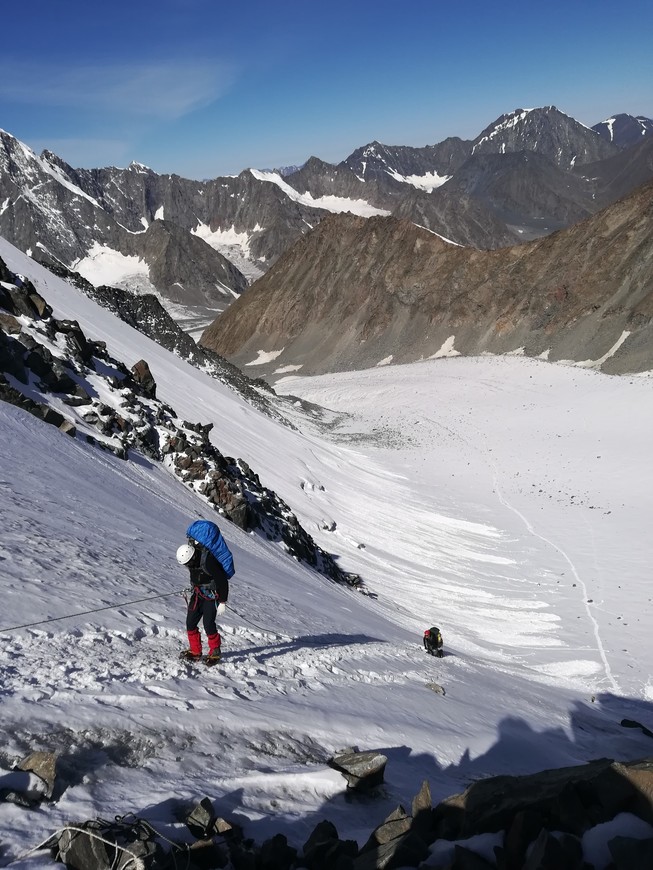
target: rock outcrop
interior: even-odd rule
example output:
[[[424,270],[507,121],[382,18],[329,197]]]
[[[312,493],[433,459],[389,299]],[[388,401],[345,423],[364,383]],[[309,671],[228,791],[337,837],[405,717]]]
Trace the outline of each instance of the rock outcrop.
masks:
[[[500,776],[480,781],[433,808],[429,783],[424,780],[408,812],[401,804],[376,826],[365,843],[360,847],[354,840],[341,840],[336,827],[329,819],[320,820],[300,849],[289,842],[284,834],[277,834],[259,845],[244,838],[241,827],[221,817],[208,796],[191,808],[179,808],[178,819],[196,839],[190,845],[165,837],[165,841],[152,826],[132,814],[107,822],[93,819],[66,827],[49,841],[53,856],[80,870],[109,870],[138,856],[143,868],[162,870],[178,866],[197,868],[231,867],[258,870],[394,870],[423,867],[433,870],[595,870],[584,854],[582,835],[623,814],[630,814],[650,824],[653,820],[653,759],[622,763],[603,759],[580,766],[547,771],[523,777]],[[607,842],[615,870],[644,870],[652,865],[653,838],[640,839],[611,834]],[[499,834],[501,843],[479,854],[479,834]]]
[[[156,398],[156,384],[145,360],[134,361],[131,368],[110,356],[103,342],[89,342],[77,322],[53,318],[51,308],[28,280],[12,274],[0,259],[0,311],[4,316],[0,323],[0,399],[12,403],[67,432],[127,460],[133,450],[163,464],[223,516],[246,530],[256,530],[268,540],[282,541],[288,553],[336,581],[358,586],[361,579],[340,569],[331,555],[319,548],[284,501],[262,484],[257,474],[243,460],[223,455],[208,437],[213,425],[180,420],[172,408]],[[104,379],[103,401],[99,400],[88,379]],[[4,331],[3,323],[8,323],[9,332]]]

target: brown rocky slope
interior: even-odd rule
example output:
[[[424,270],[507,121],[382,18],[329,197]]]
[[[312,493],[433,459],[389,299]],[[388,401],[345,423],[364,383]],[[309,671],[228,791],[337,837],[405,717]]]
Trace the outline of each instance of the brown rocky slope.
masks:
[[[454,245],[409,222],[387,217],[365,219],[348,214],[328,217],[284,254],[267,274],[257,281],[204,332],[200,343],[242,365],[257,358],[258,351],[280,351],[273,363],[249,370],[270,377],[279,367],[300,366],[302,374],[370,367],[382,361],[407,362],[431,356],[453,346],[461,354],[521,352],[558,361],[586,362],[613,374],[653,369],[653,183],[648,183],[623,199],[577,225],[533,242],[493,251],[479,251]]]

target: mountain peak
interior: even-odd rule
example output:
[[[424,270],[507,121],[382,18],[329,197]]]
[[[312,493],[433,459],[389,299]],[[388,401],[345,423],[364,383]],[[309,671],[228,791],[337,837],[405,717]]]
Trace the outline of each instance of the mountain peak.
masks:
[[[634,116],[623,113],[619,113],[595,125],[592,129],[604,139],[614,144],[621,149],[635,145],[647,137],[653,135],[653,120],[644,116]]]
[[[473,144],[472,154],[494,153],[502,154],[524,151],[538,152],[551,160],[554,165],[568,169],[574,166],[597,161],[612,156],[616,151],[615,147],[598,136],[596,132],[552,106],[530,109],[517,109],[510,113],[502,115],[482,131]]]

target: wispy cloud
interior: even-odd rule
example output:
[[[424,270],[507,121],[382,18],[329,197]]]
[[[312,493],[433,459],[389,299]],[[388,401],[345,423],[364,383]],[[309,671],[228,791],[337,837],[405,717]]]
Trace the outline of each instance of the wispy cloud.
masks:
[[[230,65],[208,60],[185,60],[177,59],[170,62],[110,65],[86,65],[67,69],[58,65],[0,61],[0,99],[16,103],[83,110],[96,110],[116,114],[163,120],[175,120],[194,110],[209,104],[227,91],[235,78],[235,70]]]

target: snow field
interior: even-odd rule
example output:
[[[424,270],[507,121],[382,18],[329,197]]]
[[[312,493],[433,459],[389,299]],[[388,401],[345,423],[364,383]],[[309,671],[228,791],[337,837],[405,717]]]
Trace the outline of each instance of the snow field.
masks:
[[[1,769],[37,747],[61,751],[62,794],[37,814],[3,803],[1,821],[7,859],[17,856],[68,820],[135,812],[169,835],[179,836],[174,807],[209,795],[221,815],[235,819],[258,841],[281,831],[299,846],[322,817],[332,819],[342,837],[366,840],[372,828],[428,778],[436,802],[481,776],[523,773],[600,757],[635,758],[650,754],[650,738],[618,724],[626,716],[652,727],[649,677],[651,460],[648,443],[653,411],[650,380],[621,378],[519,358],[445,359],[312,379],[287,378],[276,387],[331,409],[311,416],[292,403],[282,407],[297,428],[286,428],[258,413],[221,384],[181,362],[2,242],[0,254],[15,272],[30,275],[58,316],[77,319],[90,338],[106,340],[110,353],[128,364],[147,359],[163,399],[184,419],[215,424],[211,436],[224,454],[242,458],[287,501],[316,541],[364,579],[368,596],[333,584],[295,561],[281,547],[217,519],[234,554],[237,571],[223,623],[224,664],[211,670],[182,664],[185,605],[178,593],[188,581],[173,556],[191,519],[217,515],[162,467],[137,456],[128,463],[60,432],[11,406],[0,405],[0,582],[4,597],[0,625]],[[349,802],[342,777],[325,766],[332,752],[355,743],[388,755],[385,792],[374,801]],[[421,649],[422,632],[434,623],[443,630],[446,656],[435,660]],[[427,689],[431,681],[445,687],[445,697]]]

